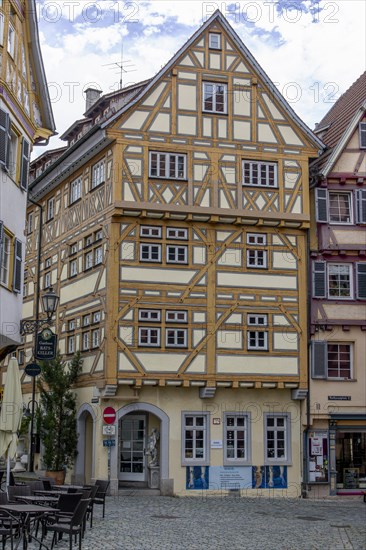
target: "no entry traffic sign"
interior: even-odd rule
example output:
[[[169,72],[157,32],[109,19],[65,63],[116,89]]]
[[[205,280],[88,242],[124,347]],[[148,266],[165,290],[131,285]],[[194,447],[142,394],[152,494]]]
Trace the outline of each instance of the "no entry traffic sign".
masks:
[[[109,406],[105,408],[103,414],[103,419],[106,424],[112,424],[115,422],[116,418],[116,412],[114,408]]]

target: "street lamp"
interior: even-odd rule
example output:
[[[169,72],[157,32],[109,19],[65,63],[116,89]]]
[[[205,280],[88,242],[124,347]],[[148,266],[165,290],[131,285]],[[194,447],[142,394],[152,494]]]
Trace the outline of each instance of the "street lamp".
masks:
[[[54,291],[51,286],[48,291],[41,296],[43,309],[47,316],[47,319],[38,319],[38,300],[37,298],[36,314],[36,318],[28,320],[21,320],[20,331],[21,335],[38,333],[39,330],[48,327],[51,323],[52,317],[57,308],[59,297]],[[36,385],[35,376],[32,376],[32,397],[28,404],[26,415],[30,413],[31,418],[30,433],[30,448],[29,471],[33,473],[34,467],[35,440],[34,433],[34,424],[35,406],[36,402],[35,397],[35,393]],[[31,411],[29,411],[29,404],[31,404]]]

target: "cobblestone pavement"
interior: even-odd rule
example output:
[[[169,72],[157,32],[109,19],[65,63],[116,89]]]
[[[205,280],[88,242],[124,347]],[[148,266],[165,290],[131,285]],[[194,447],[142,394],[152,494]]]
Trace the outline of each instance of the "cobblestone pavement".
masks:
[[[180,498],[129,496],[125,497],[108,497],[106,505],[106,518],[102,519],[102,506],[95,506],[93,529],[88,528],[82,546],[83,550],[214,550],[218,549],[243,550],[366,550],[366,506],[360,497],[354,500],[297,500],[261,498],[217,497],[190,497]],[[57,550],[68,550],[68,536],[56,546]],[[33,542],[28,548],[34,550],[40,547]]]

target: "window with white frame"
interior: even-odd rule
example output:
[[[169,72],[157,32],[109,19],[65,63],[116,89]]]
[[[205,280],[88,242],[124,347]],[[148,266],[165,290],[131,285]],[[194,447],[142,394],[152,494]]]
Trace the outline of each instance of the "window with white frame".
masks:
[[[84,256],[84,270],[87,270],[92,268],[93,266],[93,251],[88,251]]]
[[[141,243],[140,246],[140,261],[153,262],[161,262],[161,245],[159,244],[155,244]]]
[[[101,319],[101,313],[100,311],[97,311],[93,312],[92,316],[93,324],[99,323]]]
[[[82,333],[82,350],[84,351],[88,351],[90,347],[90,336],[89,332],[86,332]]]
[[[74,259],[70,261],[69,268],[69,276],[72,277],[76,276],[78,273],[78,260],[76,259]]]
[[[160,347],[160,328],[150,327],[139,327],[138,332],[138,340],[139,346],[154,347]]]
[[[366,122],[360,122],[359,125],[359,144],[360,148],[365,149],[366,147]]]
[[[216,49],[220,50],[221,48],[221,34],[219,33],[209,33],[209,48],[212,49]]]
[[[348,224],[353,222],[352,209],[352,205],[351,198],[352,196],[350,192],[335,192],[331,191],[333,192],[329,192],[329,220],[331,223]]]
[[[188,229],[184,228],[176,228],[171,227],[167,228],[166,233],[167,239],[180,240],[187,240],[188,238]]]
[[[85,314],[87,315],[83,315],[82,320],[82,326],[85,327],[90,325],[90,318],[91,320],[90,314]]]
[[[151,152],[149,154],[149,176],[154,177],[168,179],[177,179],[182,180],[186,179],[186,172],[187,156],[184,154],[180,154],[160,152]]]
[[[181,348],[183,347],[187,347],[187,329],[174,328],[166,327],[166,347],[177,347]]]
[[[93,235],[87,235],[89,236],[85,237],[84,242],[84,246],[87,247],[92,245],[94,241],[93,240]]]
[[[46,289],[50,287],[51,285],[51,272],[46,272],[44,276],[44,288]]]
[[[182,465],[197,464],[209,464],[209,413],[182,412]]]
[[[161,227],[157,226],[140,226],[140,235],[141,237],[152,238],[161,238],[162,232]]]
[[[224,464],[226,465],[238,463],[244,463],[248,462],[250,458],[249,449],[250,439],[249,435],[250,425],[250,419],[248,414],[224,412]]]
[[[221,83],[217,83],[203,82],[203,111],[208,112],[226,114],[227,112],[227,84]]]
[[[353,292],[352,285],[351,268],[351,264],[342,264],[328,263],[328,297],[340,299],[345,298],[352,298]]]
[[[252,268],[267,269],[267,249],[263,248],[258,248],[259,246],[264,247],[267,243],[267,235],[258,233],[248,233],[247,236],[247,252],[246,250],[247,267]]]
[[[187,323],[188,317],[188,313],[187,311],[179,310],[167,310],[166,313],[166,322],[169,323]]]
[[[180,245],[182,246],[174,245],[167,245],[166,250],[167,257],[166,258],[167,263],[173,263],[186,264],[188,260],[188,247],[186,246]]]
[[[268,350],[268,331],[263,329],[268,326],[268,317],[266,314],[262,315],[258,314],[247,314],[247,323],[248,327],[247,334],[247,342],[248,350],[261,350],[265,351]]]
[[[75,330],[76,326],[76,324],[75,319],[72,319],[68,321],[67,327],[68,331],[72,331]]]
[[[101,246],[94,249],[94,265],[98,265],[102,263],[103,261],[103,251],[102,246]]]
[[[77,243],[74,243],[70,245],[69,251],[69,255],[73,255],[77,253],[78,249]]]
[[[9,22],[8,33],[8,43],[7,48],[10,55],[14,60],[15,52],[15,31],[13,26]]]
[[[354,189],[349,191],[320,188],[315,188],[316,221],[320,223],[340,224],[358,224],[362,225],[366,224],[366,189]]]
[[[103,236],[103,230],[101,229],[97,231],[96,231],[94,235],[94,242],[96,242],[102,240]]]
[[[10,177],[15,181],[17,176],[18,156],[18,151],[19,135],[11,127],[10,133],[9,150],[8,165],[9,173]]]
[[[263,162],[251,161],[243,160],[243,185],[262,187],[270,187],[274,188],[278,187],[277,176],[277,164],[272,162]]]
[[[18,352],[18,363],[19,365],[23,365],[25,360],[25,354],[24,349],[19,349]]]
[[[138,321],[155,322],[160,322],[161,320],[161,310],[159,310],[139,309],[138,314]]]
[[[50,268],[52,264],[52,258],[50,257],[46,259],[45,260],[45,268]]]
[[[265,464],[276,463],[289,463],[291,460],[291,448],[290,425],[290,415],[286,414],[282,414],[264,413],[265,431]]]
[[[67,337],[67,353],[70,354],[74,353],[75,351],[75,337],[74,335]]]
[[[70,187],[70,204],[72,204],[81,198],[82,186],[82,178],[81,176],[71,182]]]
[[[47,202],[47,214],[46,221],[49,221],[53,219],[54,218],[55,208],[55,201],[54,197],[51,197]]]
[[[104,159],[96,163],[92,168],[92,178],[91,189],[93,189],[97,187],[105,182],[105,163]]]
[[[339,342],[314,340],[312,343],[312,352],[311,356],[312,370],[312,378],[317,379],[328,379],[351,380],[353,379],[353,344],[348,342]]]
[[[32,233],[33,229],[33,212],[32,212],[28,214],[27,223],[27,233],[28,235]]]
[[[100,343],[100,329],[93,329],[91,333],[92,344],[92,348],[96,348],[99,347]]]
[[[0,13],[0,43],[1,47],[3,45],[4,35],[4,17],[2,13]],[[1,0],[0,2],[0,7],[1,5]]]
[[[0,283],[8,288],[10,279],[10,265],[11,243],[11,237],[4,231],[2,235],[2,241],[0,249]]]

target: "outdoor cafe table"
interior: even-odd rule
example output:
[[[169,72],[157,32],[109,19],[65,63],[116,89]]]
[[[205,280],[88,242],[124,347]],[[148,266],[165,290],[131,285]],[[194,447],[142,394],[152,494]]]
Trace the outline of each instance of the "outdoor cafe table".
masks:
[[[18,500],[22,501],[26,503],[35,504],[44,504],[48,503],[52,506],[53,504],[57,504],[59,499],[57,496],[49,495],[50,496],[38,495],[30,495],[24,496],[18,495],[20,496],[14,496],[15,499]]]
[[[52,487],[58,490],[67,491],[68,489],[72,489],[81,490],[85,487],[81,485],[77,485],[69,484],[70,485],[65,484],[63,485],[55,485]]]
[[[49,495],[54,496],[58,496],[66,494],[66,491],[56,490],[52,490],[52,489],[50,490],[38,490],[34,491],[34,494],[37,495],[47,496]],[[74,493],[72,494],[76,494],[78,493]]]
[[[7,511],[19,518],[21,529],[21,537],[16,546],[17,549],[22,539],[23,543],[23,550],[28,549],[28,540],[33,539],[41,545],[49,550],[48,546],[42,541],[30,533],[30,523],[31,517],[39,517],[48,513],[54,513],[55,509],[51,507],[41,506],[33,504],[6,504],[4,505],[0,505],[0,509]]]

